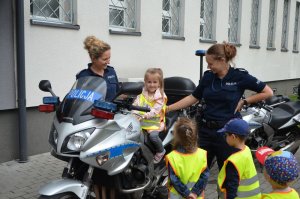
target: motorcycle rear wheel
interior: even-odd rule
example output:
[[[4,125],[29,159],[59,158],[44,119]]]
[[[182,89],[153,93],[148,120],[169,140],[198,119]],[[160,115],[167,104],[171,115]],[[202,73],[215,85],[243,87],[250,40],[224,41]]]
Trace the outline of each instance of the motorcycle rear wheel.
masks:
[[[48,196],[42,195],[37,199],[78,199],[78,198],[75,194],[71,193],[63,193],[61,194],[54,195],[52,196]]]

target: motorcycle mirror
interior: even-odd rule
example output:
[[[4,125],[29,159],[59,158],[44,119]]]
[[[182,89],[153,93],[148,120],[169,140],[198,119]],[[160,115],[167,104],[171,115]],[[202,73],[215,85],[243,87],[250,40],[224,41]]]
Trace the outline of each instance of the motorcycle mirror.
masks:
[[[52,87],[51,88],[51,84],[49,80],[41,80],[39,84],[39,89],[45,92],[49,92],[49,91]]]
[[[51,96],[57,96],[53,93],[52,89],[51,84],[49,80],[41,80],[39,84],[39,89],[45,92],[49,92],[53,95]]]

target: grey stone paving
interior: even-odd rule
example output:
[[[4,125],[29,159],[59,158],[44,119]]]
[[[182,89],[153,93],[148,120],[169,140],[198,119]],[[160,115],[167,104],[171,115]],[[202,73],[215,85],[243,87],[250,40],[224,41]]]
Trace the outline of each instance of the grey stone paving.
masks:
[[[66,163],[59,160],[53,157],[49,153],[41,154],[29,157],[29,161],[26,163],[19,163],[15,161],[12,161],[0,164],[0,199],[34,199],[38,198],[38,190],[40,186],[47,183],[54,179],[60,178],[62,170]],[[205,192],[205,197],[209,199],[213,199],[217,198],[216,187],[216,182],[217,170],[216,165],[211,171],[211,176]],[[264,179],[263,175],[259,172],[259,178],[261,183],[261,187],[263,192],[270,192],[271,188],[268,184]],[[300,179],[298,179],[292,187],[294,188],[300,193]],[[299,162],[300,160],[300,152],[298,151],[296,155]]]

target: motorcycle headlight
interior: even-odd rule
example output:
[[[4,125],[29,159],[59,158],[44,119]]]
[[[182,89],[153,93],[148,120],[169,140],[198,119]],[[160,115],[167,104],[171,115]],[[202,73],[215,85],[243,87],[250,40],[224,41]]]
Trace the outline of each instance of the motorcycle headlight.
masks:
[[[68,142],[66,146],[68,150],[73,151],[80,151],[82,147],[85,143],[88,138],[90,137],[93,132],[95,128],[91,128],[93,129],[88,129],[75,133],[70,136],[69,137]]]

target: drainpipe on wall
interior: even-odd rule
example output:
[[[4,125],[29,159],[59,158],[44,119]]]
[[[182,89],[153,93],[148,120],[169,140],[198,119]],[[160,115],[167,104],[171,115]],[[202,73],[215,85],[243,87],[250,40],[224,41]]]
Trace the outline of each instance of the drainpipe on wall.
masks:
[[[18,106],[19,128],[19,163],[24,163],[28,161],[27,152],[27,132],[26,109],[26,99],[25,76],[25,51],[24,28],[24,0],[16,0],[16,40],[17,62],[17,86]]]

